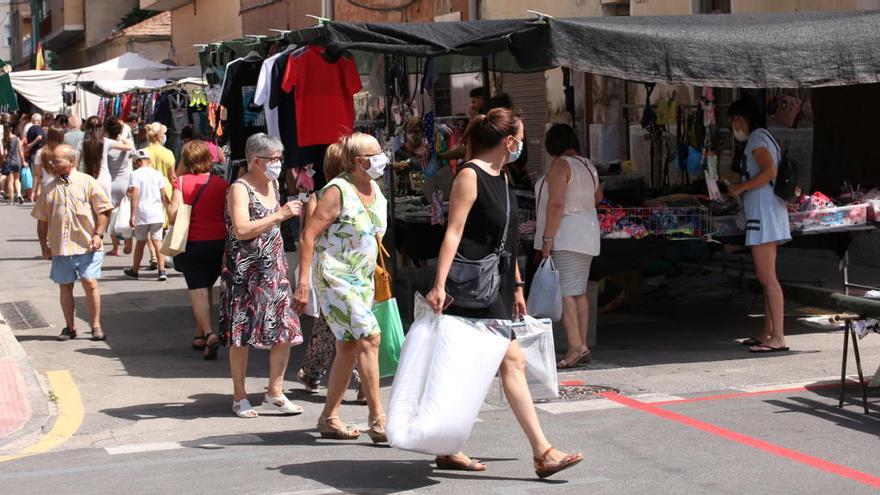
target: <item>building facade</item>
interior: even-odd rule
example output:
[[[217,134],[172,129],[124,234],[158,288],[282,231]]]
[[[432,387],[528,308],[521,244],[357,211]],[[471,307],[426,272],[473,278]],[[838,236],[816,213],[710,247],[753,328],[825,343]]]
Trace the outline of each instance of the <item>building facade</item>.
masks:
[[[11,38],[10,43],[10,62],[15,70],[25,70],[33,68],[32,61],[33,50],[34,52],[31,6],[30,4],[14,3],[10,2],[9,9]]]
[[[140,9],[171,12],[171,37],[170,58],[176,65],[191,65],[198,64],[198,54],[199,48],[193,45],[240,38],[244,35],[241,14],[241,0],[139,0]]]

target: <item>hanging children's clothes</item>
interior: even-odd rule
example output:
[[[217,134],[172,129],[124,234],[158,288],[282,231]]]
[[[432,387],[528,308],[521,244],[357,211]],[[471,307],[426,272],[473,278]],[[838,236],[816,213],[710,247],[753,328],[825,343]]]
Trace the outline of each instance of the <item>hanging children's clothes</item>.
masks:
[[[297,123],[309,122],[309,125],[297,125],[298,144],[302,146],[334,143],[341,136],[351,133],[355,121],[353,95],[359,92],[362,87],[354,60],[342,58],[335,63],[329,63],[323,57],[324,48],[312,46],[301,55],[288,62],[282,84],[283,91],[290,93],[295,88],[296,111]]]
[[[248,137],[259,132],[265,132],[265,119],[258,106],[254,102],[257,84],[263,60],[255,60],[237,59],[229,64],[226,69],[222,87],[220,103],[227,109],[227,125],[232,159],[245,159],[245,144]]]

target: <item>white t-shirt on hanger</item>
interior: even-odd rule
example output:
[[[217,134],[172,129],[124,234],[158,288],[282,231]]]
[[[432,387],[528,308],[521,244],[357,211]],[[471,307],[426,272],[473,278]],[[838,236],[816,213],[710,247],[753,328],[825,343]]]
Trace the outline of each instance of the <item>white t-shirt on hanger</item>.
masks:
[[[280,54],[276,54],[264,60],[262,65],[257,84],[254,97],[254,104],[258,105],[262,105],[266,120],[267,131],[269,135],[280,139],[280,130],[278,118],[278,109],[269,108],[268,103],[270,97],[272,81],[271,80],[271,73],[273,65]]]

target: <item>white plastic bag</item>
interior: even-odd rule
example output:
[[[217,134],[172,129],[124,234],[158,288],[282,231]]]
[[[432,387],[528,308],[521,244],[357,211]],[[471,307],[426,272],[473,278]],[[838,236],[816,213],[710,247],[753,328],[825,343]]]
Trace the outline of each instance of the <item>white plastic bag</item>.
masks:
[[[128,239],[133,237],[132,229],[130,225],[131,213],[131,205],[128,197],[124,197],[117,208],[114,209],[111,216],[110,225],[110,234],[113,236],[120,237],[124,239]]]
[[[522,349],[526,359],[526,377],[533,400],[545,400],[559,397],[558,381],[552,323],[549,319],[536,319],[530,316],[525,316],[523,322],[513,323],[512,329],[516,336],[516,340]]]
[[[562,300],[561,291],[559,283],[559,274],[550,255],[542,261],[535,274],[532,281],[527,304],[530,314],[536,317],[544,317],[549,318],[554,321],[560,320],[562,316]]]
[[[482,404],[510,343],[509,338],[480,325],[472,325],[459,318],[434,314],[424,308],[426,301],[417,295],[415,315],[420,315],[407,333],[392,389],[387,418],[387,434],[390,444],[397,448],[434,455],[452,455],[462,450],[469,436]]]

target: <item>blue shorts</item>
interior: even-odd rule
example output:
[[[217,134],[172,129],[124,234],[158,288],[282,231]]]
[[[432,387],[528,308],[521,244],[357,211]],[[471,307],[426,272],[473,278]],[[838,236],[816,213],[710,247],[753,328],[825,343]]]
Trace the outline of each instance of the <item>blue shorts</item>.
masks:
[[[65,256],[52,256],[51,265],[50,277],[53,282],[60,285],[70,284],[83,279],[97,280],[101,277],[101,272],[104,255],[103,251],[97,251],[79,255]]]

